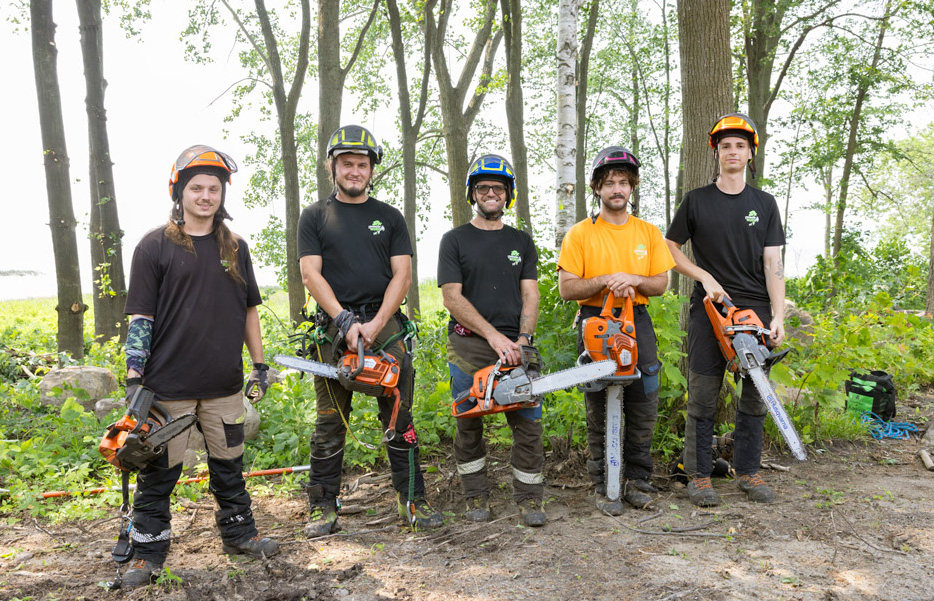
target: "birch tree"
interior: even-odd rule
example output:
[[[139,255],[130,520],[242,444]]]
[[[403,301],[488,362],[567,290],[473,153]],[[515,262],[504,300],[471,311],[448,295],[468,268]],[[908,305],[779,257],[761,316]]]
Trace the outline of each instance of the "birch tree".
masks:
[[[564,237],[574,223],[575,217],[575,202],[577,152],[577,79],[578,39],[577,24],[580,5],[580,0],[559,0],[558,10],[557,67],[557,126],[555,152],[556,158],[555,217],[555,249],[559,248]]]

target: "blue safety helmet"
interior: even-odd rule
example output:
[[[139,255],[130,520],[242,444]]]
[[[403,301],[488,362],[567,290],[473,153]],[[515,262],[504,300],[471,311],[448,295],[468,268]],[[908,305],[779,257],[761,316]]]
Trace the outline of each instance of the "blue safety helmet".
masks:
[[[504,157],[493,154],[487,154],[479,157],[471,164],[466,181],[466,198],[471,205],[475,204],[472,193],[474,184],[477,180],[489,179],[500,180],[507,186],[507,202],[504,208],[508,209],[512,207],[516,199],[517,194],[516,179],[512,166]]]

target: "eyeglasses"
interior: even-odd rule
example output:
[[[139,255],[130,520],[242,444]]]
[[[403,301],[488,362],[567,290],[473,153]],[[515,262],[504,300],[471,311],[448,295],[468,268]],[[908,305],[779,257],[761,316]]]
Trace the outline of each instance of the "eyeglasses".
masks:
[[[479,195],[484,196],[492,190],[497,196],[503,196],[506,192],[506,186],[498,184],[496,185],[491,185],[481,184],[474,187]]]

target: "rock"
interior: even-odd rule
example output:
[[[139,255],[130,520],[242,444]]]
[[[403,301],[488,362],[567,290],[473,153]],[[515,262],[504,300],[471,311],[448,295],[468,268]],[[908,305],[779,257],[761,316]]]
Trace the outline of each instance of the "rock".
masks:
[[[97,418],[101,420],[107,416],[116,408],[125,409],[126,405],[125,400],[121,399],[106,398],[97,401],[94,406],[94,412]]]
[[[69,366],[51,370],[43,379],[40,385],[40,402],[45,405],[61,406],[67,398],[74,397],[87,411],[93,411],[98,400],[110,397],[118,390],[117,380],[111,372],[104,368],[93,366]],[[61,394],[56,394],[52,391],[56,388],[61,389]],[[80,389],[87,393],[87,399],[84,394],[74,389]]]
[[[287,370],[281,371],[274,368],[270,367],[267,372],[267,377],[269,385],[276,383],[281,383],[289,371],[297,371],[295,370]]]
[[[797,308],[793,301],[786,298],[784,302],[785,310],[785,324],[786,336],[804,344],[810,344],[813,338],[813,332],[814,320],[812,316],[805,311]]]
[[[186,470],[190,470],[199,464],[207,463],[207,453],[203,435],[197,427],[193,427],[188,431],[190,432],[188,446],[183,457],[183,465]]]

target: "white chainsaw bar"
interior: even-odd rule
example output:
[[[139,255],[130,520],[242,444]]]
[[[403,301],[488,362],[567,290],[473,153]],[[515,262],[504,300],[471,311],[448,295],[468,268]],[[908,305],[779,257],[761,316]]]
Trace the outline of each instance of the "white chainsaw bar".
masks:
[[[761,367],[748,369],[747,374],[752,381],[765,404],[772,418],[795,458],[804,462],[807,458],[806,450],[782,404],[769,383],[767,378]]]
[[[609,501],[618,501],[621,493],[622,459],[622,399],[625,386],[620,384],[614,384],[607,387],[606,398],[607,405],[606,412],[605,443],[605,472],[606,496]]]

